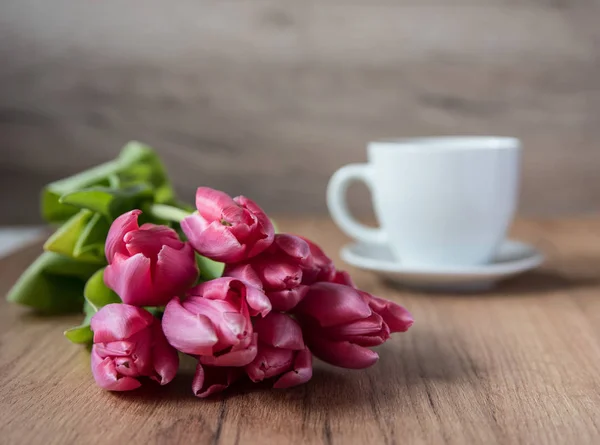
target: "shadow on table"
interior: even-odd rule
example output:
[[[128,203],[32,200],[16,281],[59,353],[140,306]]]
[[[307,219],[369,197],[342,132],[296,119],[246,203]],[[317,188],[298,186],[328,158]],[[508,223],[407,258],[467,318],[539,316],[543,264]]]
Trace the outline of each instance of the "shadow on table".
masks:
[[[390,287],[401,290],[414,292],[418,294],[425,294],[442,297],[473,296],[479,295],[504,297],[511,296],[519,297],[534,296],[539,296],[547,293],[581,289],[600,285],[600,269],[597,273],[579,274],[574,276],[565,272],[550,270],[544,270],[532,271],[516,277],[499,282],[492,289],[481,291],[464,291],[458,292],[454,291],[432,290],[431,291],[420,289],[409,288],[388,280],[384,280],[385,284]]]
[[[491,290],[489,294],[496,294],[504,296],[511,294],[516,296],[526,294],[538,294],[568,290],[573,290],[600,285],[600,273],[580,276],[570,276],[563,272],[552,270],[541,270],[539,271],[533,271],[498,284],[496,288]]]
[[[175,401],[179,403],[196,403],[212,405],[219,403],[259,406],[269,406],[269,410],[297,411],[312,415],[315,411],[331,413],[335,412],[358,413],[362,410],[376,410],[387,400],[394,400],[396,404],[408,399],[416,387],[421,397],[427,397],[428,385],[433,382],[443,386],[465,380],[481,371],[481,367],[469,357],[465,349],[459,354],[440,342],[433,332],[425,329],[411,334],[397,334],[393,340],[376,349],[381,358],[372,368],[360,370],[351,370],[334,367],[315,359],[313,377],[307,384],[287,389],[272,389],[273,381],[255,384],[247,380],[238,382],[223,393],[204,399],[196,399],[191,390],[193,371],[186,369],[179,373],[174,381],[163,387],[149,383],[138,390],[123,394],[114,395],[128,402],[134,400],[141,403],[156,404],[162,401]],[[460,340],[453,338],[454,345]]]

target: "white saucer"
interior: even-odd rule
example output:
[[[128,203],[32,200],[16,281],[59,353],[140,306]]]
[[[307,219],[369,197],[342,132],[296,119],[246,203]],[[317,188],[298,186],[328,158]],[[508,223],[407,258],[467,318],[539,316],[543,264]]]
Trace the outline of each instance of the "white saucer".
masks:
[[[386,278],[406,286],[430,290],[443,291],[479,291],[489,289],[497,282],[535,268],[541,264],[544,259],[542,254],[532,246],[512,240],[506,240],[501,246],[493,261],[489,264],[474,266],[464,266],[456,265],[425,267],[405,266],[400,262],[395,260],[387,246],[359,242],[349,244],[343,247],[340,253],[342,259],[346,262],[355,267],[376,272]]]

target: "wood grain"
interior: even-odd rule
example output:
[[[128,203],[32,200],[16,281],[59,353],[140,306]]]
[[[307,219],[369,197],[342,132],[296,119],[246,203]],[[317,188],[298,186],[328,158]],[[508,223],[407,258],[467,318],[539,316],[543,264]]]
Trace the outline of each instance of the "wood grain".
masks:
[[[373,274],[349,269],[359,286],[376,294],[403,303],[415,316],[416,324],[407,334],[397,335],[380,349],[380,362],[366,371],[348,371],[317,363],[313,380],[301,388],[279,391],[247,387],[210,400],[195,399],[190,389],[193,365],[187,366],[168,387],[153,386],[128,394],[105,393],[95,386],[90,372],[88,352],[62,339],[62,331],[77,322],[77,317],[44,318],[0,302],[0,442],[7,444],[127,443],[132,444],[280,444],[446,443],[451,444],[598,444],[600,437],[600,218],[518,223],[514,234],[539,246],[549,257],[547,264],[537,271],[513,280],[484,295],[427,294],[386,287]],[[346,239],[327,221],[281,221],[284,230],[300,233],[321,242],[328,253],[335,254]],[[38,245],[0,261],[0,294],[4,292],[37,253]]]
[[[525,142],[521,211],[530,214],[558,214],[596,211],[600,200],[600,53],[600,3],[596,0],[304,0],[179,0],[176,7],[161,0],[98,1],[62,0],[2,0],[0,10],[0,205],[14,208],[0,215],[2,223],[31,222],[37,218],[36,192],[45,181],[57,179],[113,157],[127,139],[141,139],[159,148],[184,199],[191,200],[194,187],[208,184],[235,194],[244,192],[272,211],[301,214],[325,212],[324,190],[329,177],[340,165],[365,160],[365,142],[380,137],[461,134],[515,135]],[[364,195],[357,195],[355,208],[365,214],[370,206]]]

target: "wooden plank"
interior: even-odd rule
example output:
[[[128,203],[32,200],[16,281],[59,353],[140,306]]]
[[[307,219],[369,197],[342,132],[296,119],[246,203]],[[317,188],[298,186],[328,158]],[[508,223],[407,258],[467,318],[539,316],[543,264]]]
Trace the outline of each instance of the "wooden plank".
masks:
[[[172,384],[161,388],[154,386],[127,394],[105,393],[94,385],[89,368],[89,353],[61,338],[63,330],[78,321],[76,317],[43,318],[4,302],[0,303],[0,434],[5,444],[131,443],[266,444],[275,443],[317,444],[410,443],[486,444],[531,443],[558,444],[597,444],[600,439],[600,318],[600,218],[517,223],[513,235],[535,243],[550,256],[544,267],[481,295],[433,295],[387,287],[371,273],[349,269],[359,286],[372,293],[401,302],[412,311],[417,323],[407,334],[398,335],[380,349],[380,362],[366,371],[348,371],[317,363],[313,380],[303,387],[282,391],[247,387],[207,401],[194,398],[190,388],[193,365],[188,363]],[[281,220],[282,228],[318,240],[340,265],[336,252],[346,240],[332,224],[321,219]],[[0,261],[0,294],[4,294],[23,268],[38,254],[38,245]]]
[[[257,0],[249,2],[203,0],[178,2],[177,8],[160,1],[105,2],[6,0],[0,6],[0,189],[11,188],[17,195],[2,194],[0,204],[11,204],[11,198],[24,202],[22,211],[0,215],[1,222],[32,221],[37,213],[35,187],[26,187],[37,177],[56,179],[113,157],[124,142],[135,137],[156,145],[167,163],[183,196],[189,200],[195,187],[203,183],[235,193],[245,192],[271,210],[288,213],[325,213],[324,193],[328,177],[342,164],[365,160],[365,142],[379,137],[460,134],[496,134],[521,136],[525,144],[521,211],[530,214],[556,214],[592,211],[600,199],[600,184],[596,179],[600,158],[600,61],[598,57],[600,4],[592,1],[528,0],[359,2],[354,0],[296,1]],[[355,199],[355,209],[365,214],[370,206],[364,197]]]

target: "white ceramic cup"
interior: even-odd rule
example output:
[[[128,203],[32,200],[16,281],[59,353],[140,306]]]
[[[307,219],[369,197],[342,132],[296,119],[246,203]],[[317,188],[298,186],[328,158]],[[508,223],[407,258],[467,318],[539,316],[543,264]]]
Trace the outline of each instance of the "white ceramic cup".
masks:
[[[419,266],[448,265],[477,265],[489,262],[505,237],[515,212],[519,185],[520,141],[514,138],[500,137],[437,137],[433,138],[402,139],[371,142],[368,146],[368,163],[345,165],[333,175],[328,185],[327,200],[331,216],[343,231],[357,240],[369,243],[387,243],[397,259],[404,264]],[[370,189],[374,208],[380,227],[372,228],[357,222],[349,213],[346,202],[346,190],[353,181],[363,181]]]

